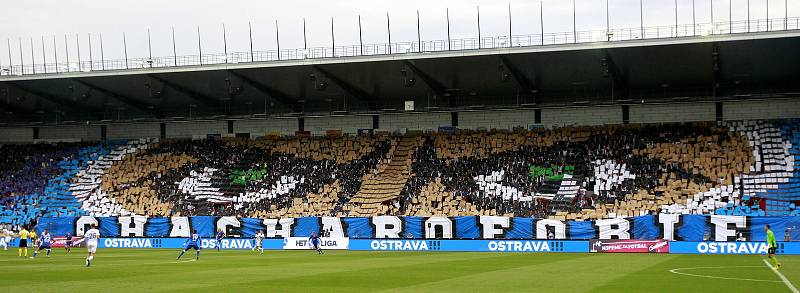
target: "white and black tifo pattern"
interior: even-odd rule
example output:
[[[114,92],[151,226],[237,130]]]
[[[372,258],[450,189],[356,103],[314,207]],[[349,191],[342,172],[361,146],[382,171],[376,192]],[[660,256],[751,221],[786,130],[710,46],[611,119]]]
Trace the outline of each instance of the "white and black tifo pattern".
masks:
[[[702,192],[692,195],[686,202],[660,206],[663,213],[678,214],[709,214],[720,208],[740,206],[745,199],[779,189],[779,184],[788,183],[793,174],[795,158],[789,152],[792,146],[791,142],[782,137],[780,129],[771,123],[763,121],[735,121],[719,123],[729,130],[747,138],[753,150],[752,155],[754,164],[750,168],[750,174],[738,174],[731,185],[719,185],[706,192]],[[477,184],[482,197],[499,197],[506,201],[528,201],[532,198],[552,199],[557,195],[567,198],[575,197],[584,179],[575,179],[568,175],[561,181],[557,191],[529,193],[511,186],[506,186],[503,182],[505,171],[499,170],[486,175],[480,175],[473,178]],[[592,162],[593,193],[598,194],[612,190],[625,181],[636,179],[637,175],[624,164],[620,164],[612,160],[600,159]]]
[[[596,160],[592,163],[595,183],[592,191],[596,194],[600,194],[603,192],[612,190],[619,185],[620,185],[626,180],[631,180],[636,179],[636,175],[629,171],[626,164],[620,164],[613,160],[601,159],[603,160]]]
[[[478,186],[481,196],[486,197],[497,197],[501,198],[505,201],[531,202],[534,198],[553,199],[558,195],[567,198],[574,198],[577,194],[580,188],[577,180],[573,179],[572,175],[564,174],[564,177],[558,185],[558,189],[555,189],[551,192],[535,191],[537,192],[526,192],[515,187],[504,184],[505,174],[505,170],[499,170],[487,175],[479,175],[473,178]]]
[[[219,202],[230,202],[232,198],[227,196],[216,187],[212,187],[212,177],[218,169],[206,167],[199,171],[191,170],[189,175],[176,183],[178,186],[178,191],[193,200],[205,201],[218,203]]]
[[[506,201],[514,201],[529,202],[533,200],[533,196],[529,193],[527,193],[512,186],[507,186],[503,184],[503,182],[505,175],[505,170],[495,171],[488,175],[479,175],[473,178],[477,184],[482,197],[499,197]]]
[[[753,150],[754,165],[750,167],[750,174],[740,174],[734,177],[733,185],[722,185],[705,192],[698,193],[689,198],[685,204],[662,205],[662,213],[691,214],[712,213],[715,209],[727,207],[730,202],[735,206],[741,205],[742,200],[770,190],[778,189],[780,184],[789,182],[789,178],[793,177],[794,161],[794,156],[790,155],[789,150],[792,146],[791,142],[782,137],[780,129],[771,123],[762,121],[737,121],[733,122],[721,122],[720,126],[728,127],[729,131],[738,133],[743,136],[748,138],[749,143]]]
[[[78,171],[75,177],[75,182],[70,185],[69,191],[78,199],[81,204],[81,208],[86,211],[92,216],[123,216],[134,215],[117,202],[115,198],[111,197],[101,188],[102,180],[105,170],[109,168],[116,162],[123,160],[126,156],[148,148],[149,143],[158,141],[155,139],[140,139],[138,140],[131,140],[127,144],[119,146],[108,154],[99,157],[95,160],[88,163],[86,168]]]
[[[503,184],[505,170],[499,170],[487,175],[480,175],[473,178],[478,185],[480,191],[482,196],[491,197],[500,197],[504,200],[509,201],[530,201],[534,198],[552,199],[557,196],[561,196],[565,198],[574,198],[578,193],[581,187],[582,179],[576,178],[569,174],[563,174],[563,179],[558,182],[558,189],[553,189],[550,193],[544,188],[534,193],[525,192],[512,186],[507,186]],[[618,164],[613,160],[597,160],[592,163],[595,182],[594,187],[594,193],[598,194],[602,191],[612,190],[626,180],[635,179],[636,175],[632,173],[627,169],[625,164]]]
[[[721,122],[720,125],[747,138],[753,150],[752,155],[754,163],[749,174],[738,174],[731,185],[719,185],[706,192],[694,194],[684,203],[662,206],[662,212],[680,214],[709,214],[720,208],[741,205],[744,198],[756,196],[779,189],[781,184],[788,183],[793,174],[795,157],[789,153],[793,143],[782,136],[781,129],[772,123],[764,121],[744,121],[740,122]],[[133,214],[101,189],[103,175],[107,169],[130,154],[147,150],[150,143],[157,142],[157,139],[141,139],[131,141],[117,147],[109,153],[89,162],[83,169],[79,170],[69,188],[69,192],[79,200],[81,208],[93,216],[125,216]],[[190,171],[190,175],[174,183],[177,190],[187,199],[214,202],[232,202],[235,209],[241,209],[247,204],[280,197],[289,193],[306,180],[301,176],[282,176],[274,182],[259,182],[259,189],[226,194],[215,186],[214,177],[220,172],[212,167]],[[586,177],[573,178],[567,174],[557,187],[544,193],[528,193],[505,182],[505,170],[499,170],[491,173],[474,177],[481,196],[500,198],[507,201],[531,201],[535,198],[574,197],[585,183]],[[637,175],[624,164],[605,159],[592,161],[593,188],[594,193],[611,190],[626,180],[635,179]]]
[[[201,170],[197,171],[192,170],[188,176],[175,183],[178,187],[178,192],[184,195],[186,199],[216,203],[234,203],[234,209],[238,210],[242,208],[244,203],[252,203],[261,201],[265,199],[274,199],[279,196],[285,195],[296,188],[298,184],[302,184],[306,181],[304,177],[287,176],[281,176],[281,179],[272,184],[267,188],[261,188],[257,190],[234,194],[222,192],[220,188],[214,186],[213,182],[214,174],[218,169],[206,167]]]
[[[80,203],[82,209],[92,216],[131,216],[136,215],[125,209],[116,199],[101,188],[102,182],[102,177],[107,169],[117,162],[124,160],[127,155],[148,149],[150,143],[156,143],[159,139],[140,139],[131,141],[117,147],[108,154],[100,156],[96,160],[88,162],[75,176],[74,182],[70,184],[69,191]],[[268,198],[273,199],[279,196],[287,194],[299,184],[304,183],[305,178],[297,178],[293,176],[282,176],[280,181],[276,182],[268,188],[264,188],[233,195],[227,195],[212,185],[212,178],[217,169],[207,167],[197,171],[190,171],[190,175],[175,183],[179,192],[187,199],[217,203],[222,202],[233,202],[236,209],[241,209],[244,203],[257,202]]]
[[[274,199],[280,196],[285,195],[296,188],[297,185],[305,183],[305,177],[288,176],[282,175],[280,180],[275,182],[267,188],[262,188],[256,191],[248,191],[243,194],[240,194],[234,201],[239,204],[257,202],[266,199]]]

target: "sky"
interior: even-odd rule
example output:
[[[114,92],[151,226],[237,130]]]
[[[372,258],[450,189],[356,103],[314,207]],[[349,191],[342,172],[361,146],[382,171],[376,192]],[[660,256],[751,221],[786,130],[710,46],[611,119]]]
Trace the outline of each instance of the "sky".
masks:
[[[417,41],[416,10],[420,15],[420,33],[422,40],[447,40],[446,12],[449,8],[451,39],[477,37],[476,10],[480,6],[481,36],[508,35],[508,11],[511,6],[511,26],[513,35],[536,34],[540,33],[540,1],[464,0],[413,0],[397,1],[375,0],[341,0],[337,1],[305,0],[278,1],[228,0],[27,0],[23,1],[5,1],[0,23],[0,48],[0,66],[9,66],[9,45],[13,64],[20,64],[20,40],[25,64],[31,64],[31,38],[33,42],[33,57],[36,63],[66,60],[67,48],[72,61],[76,60],[79,45],[82,60],[87,60],[90,45],[94,60],[100,60],[100,38],[102,34],[103,57],[108,60],[124,58],[123,31],[126,36],[128,56],[132,58],[149,56],[147,33],[150,29],[152,56],[169,56],[173,54],[172,27],[175,31],[177,55],[196,55],[198,51],[197,29],[199,25],[203,54],[223,53],[223,23],[226,29],[228,52],[249,52],[248,23],[252,26],[254,51],[276,50],[275,20],[279,25],[280,45],[282,49],[303,47],[303,19],[306,19],[308,47],[331,47],[331,18],[333,18],[336,45],[354,45],[359,43],[358,16],[361,15],[363,40],[365,44],[387,43],[386,13],[390,14],[392,42]],[[788,17],[800,17],[800,0],[678,0],[678,23],[692,24],[692,1],[695,6],[695,18],[697,23],[710,22],[712,1],[716,21],[729,21],[729,6],[733,20],[747,20],[747,1],[750,1],[750,19],[766,19],[768,2],[770,18],[782,18],[785,12],[784,1],[788,2]],[[542,0],[544,33],[572,32],[572,2],[568,0]],[[575,0],[576,31],[606,28],[606,0]],[[638,28],[640,19],[640,0],[608,0],[610,28]],[[641,0],[644,26],[669,26],[675,23],[674,0]]]

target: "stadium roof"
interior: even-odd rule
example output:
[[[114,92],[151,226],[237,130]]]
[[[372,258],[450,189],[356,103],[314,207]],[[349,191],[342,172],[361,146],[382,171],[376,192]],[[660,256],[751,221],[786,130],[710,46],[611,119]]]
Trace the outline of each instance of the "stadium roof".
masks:
[[[45,121],[124,120],[133,118],[162,119],[173,117],[234,117],[258,114],[277,115],[301,115],[342,113],[370,113],[402,109],[404,100],[415,100],[418,110],[441,110],[507,107],[557,106],[661,101],[679,99],[726,99],[746,97],[782,97],[800,95],[800,85],[795,81],[800,74],[800,30],[784,31],[566,44],[327,58],[82,72],[52,74],[0,76],[0,108],[7,123]]]

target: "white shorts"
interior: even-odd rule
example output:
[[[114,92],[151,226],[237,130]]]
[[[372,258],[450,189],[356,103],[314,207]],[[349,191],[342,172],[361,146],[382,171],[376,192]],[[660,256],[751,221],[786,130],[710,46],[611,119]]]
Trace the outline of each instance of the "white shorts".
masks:
[[[87,248],[89,253],[96,253],[97,249],[97,244],[88,244],[87,242]]]

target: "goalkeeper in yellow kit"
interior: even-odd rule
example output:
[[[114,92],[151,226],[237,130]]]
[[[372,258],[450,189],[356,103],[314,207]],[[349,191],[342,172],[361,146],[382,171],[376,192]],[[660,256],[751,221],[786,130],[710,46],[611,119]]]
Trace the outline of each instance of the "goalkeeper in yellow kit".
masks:
[[[778,246],[774,234],[770,228],[769,224],[765,225],[765,226],[768,250],[768,256],[774,268],[779,269],[781,268],[781,263],[777,259],[775,255]]]

